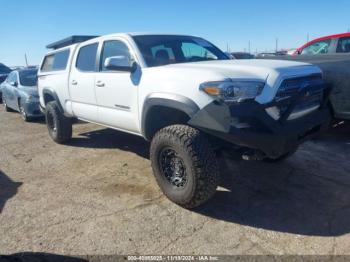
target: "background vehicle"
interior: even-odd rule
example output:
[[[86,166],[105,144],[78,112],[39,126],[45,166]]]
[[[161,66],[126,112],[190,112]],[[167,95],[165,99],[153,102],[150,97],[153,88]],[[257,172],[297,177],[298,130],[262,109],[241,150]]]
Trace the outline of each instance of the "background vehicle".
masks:
[[[342,33],[344,34],[339,34],[331,35],[315,39],[307,43],[300,47],[295,51],[294,55],[312,55],[325,54],[346,53],[350,53],[350,33]]]
[[[224,53],[211,43],[199,37],[178,35],[120,34],[112,34],[87,40],[78,44],[71,41],[59,41],[57,45],[49,45],[56,50],[48,53],[43,59],[38,76],[40,103],[46,116],[46,122],[50,137],[58,143],[67,143],[72,137],[72,118],[77,118],[140,136],[151,142],[150,155],[154,175],[161,189],[170,200],[187,208],[192,208],[204,203],[215,193],[219,182],[219,172],[215,153],[228,147],[241,149],[244,159],[267,159],[279,160],[294,152],[300,143],[319,132],[328,125],[329,113],[325,106],[328,90],[324,83],[320,69],[316,66],[303,63],[257,60],[230,60]]]
[[[0,63],[0,103],[2,103],[2,90],[1,90],[2,88],[1,83],[6,79],[8,75],[12,70],[6,66],[4,64]]]
[[[338,119],[350,120],[350,42],[350,33],[346,33],[342,34],[332,35],[313,40],[298,48],[296,54],[300,54],[302,55],[284,56],[280,56],[272,58],[268,57],[263,58],[271,59],[288,60],[304,62],[315,64],[321,68],[323,72],[324,78],[328,85],[332,86],[332,91],[330,95],[330,109],[334,117]]]
[[[243,52],[232,52],[231,55],[232,55],[234,59],[251,59],[255,58],[255,56],[249,53]]]
[[[21,113],[22,118],[27,121],[34,117],[38,117],[42,116],[39,106],[39,98],[37,86],[37,69],[24,69],[22,70],[16,70],[11,72],[3,84],[2,94],[4,106],[6,111],[15,110]]]

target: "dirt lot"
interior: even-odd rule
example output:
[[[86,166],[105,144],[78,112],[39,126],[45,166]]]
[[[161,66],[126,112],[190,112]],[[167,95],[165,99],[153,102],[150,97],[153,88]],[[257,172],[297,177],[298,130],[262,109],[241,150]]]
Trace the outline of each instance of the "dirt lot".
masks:
[[[78,124],[74,126],[74,138],[69,145],[57,145],[49,138],[44,122],[24,123],[17,113],[5,113],[1,106],[0,113],[0,255],[28,251],[69,255],[120,254],[333,254],[350,254],[350,125],[342,125],[321,138],[304,144],[296,154],[283,163],[273,164],[258,162],[247,162],[226,156],[220,160],[224,177],[222,185],[213,200],[203,207],[193,211],[185,210],[168,201],[160,192],[153,177],[148,156],[148,144],[140,138],[90,124]]]

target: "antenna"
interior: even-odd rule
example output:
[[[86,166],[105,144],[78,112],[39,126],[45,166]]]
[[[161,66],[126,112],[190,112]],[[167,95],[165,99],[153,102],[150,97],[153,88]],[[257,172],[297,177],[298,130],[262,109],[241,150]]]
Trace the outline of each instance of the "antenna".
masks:
[[[249,39],[248,46],[248,52],[250,55],[251,51],[251,43]]]
[[[308,44],[309,40],[309,33],[307,33],[307,41],[306,41]]]
[[[28,62],[26,52],[24,55],[25,57],[25,62],[27,68],[28,66]]]

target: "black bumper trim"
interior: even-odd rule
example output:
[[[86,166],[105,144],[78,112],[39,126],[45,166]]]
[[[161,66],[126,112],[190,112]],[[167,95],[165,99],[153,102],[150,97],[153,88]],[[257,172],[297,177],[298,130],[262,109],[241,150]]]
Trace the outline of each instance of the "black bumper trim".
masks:
[[[249,101],[242,103],[228,104],[216,101],[211,103],[202,109],[190,119],[189,124],[211,135],[239,146],[258,150],[264,153],[267,157],[276,158],[296,149],[300,143],[316,135],[328,127],[331,118],[330,113],[326,105],[328,100],[330,89],[324,85],[317,87],[323,90],[323,97],[320,108],[302,117],[292,120],[287,120],[299,100],[305,96],[307,90],[304,90],[293,97],[279,101],[274,101],[268,104],[263,105],[253,101]],[[286,105],[288,108],[279,120],[275,120],[264,110],[268,107]]]

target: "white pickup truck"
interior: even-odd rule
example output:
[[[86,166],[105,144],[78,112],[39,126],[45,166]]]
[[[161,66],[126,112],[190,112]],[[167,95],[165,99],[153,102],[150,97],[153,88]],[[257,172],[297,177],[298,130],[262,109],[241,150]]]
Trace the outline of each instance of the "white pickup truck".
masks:
[[[302,141],[318,133],[329,123],[329,113],[326,106],[329,90],[324,83],[321,70],[316,66],[303,63],[267,60],[230,60],[224,53],[211,43],[199,37],[180,35],[165,35],[124,33],[95,37],[71,37],[48,46],[54,49],[44,57],[38,75],[38,83],[41,107],[46,116],[46,121],[50,136],[58,143],[67,143],[72,137],[72,119],[76,118],[140,136],[151,142],[150,151],[151,164],[157,181],[164,194],[172,201],[186,208],[193,208],[207,201],[215,192],[219,182],[219,169],[216,157],[217,152],[226,148],[239,148],[244,159],[262,159],[279,160],[294,152]]]

